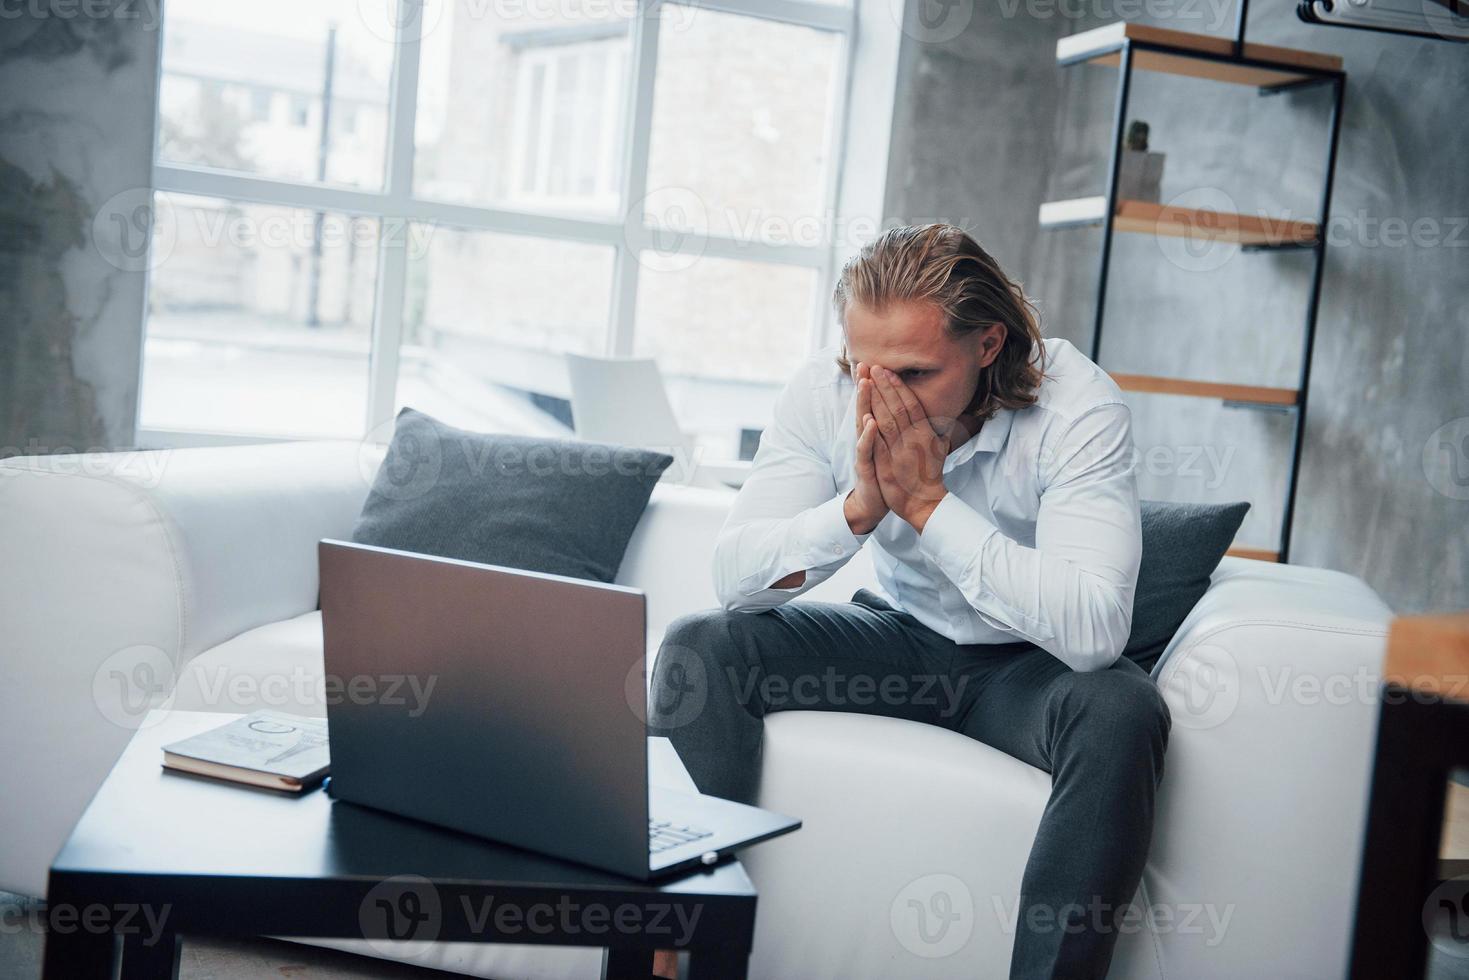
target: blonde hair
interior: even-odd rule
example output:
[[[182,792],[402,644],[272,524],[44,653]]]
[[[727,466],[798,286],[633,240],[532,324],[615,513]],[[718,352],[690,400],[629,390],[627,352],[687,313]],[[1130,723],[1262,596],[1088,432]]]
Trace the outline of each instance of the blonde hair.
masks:
[[[931,303],[944,313],[948,333],[957,338],[999,322],[1006,330],[999,355],[982,374],[977,393],[964,413],[982,421],[992,417],[1000,408],[1021,409],[1034,403],[1044,370],[1044,352],[1037,310],[1018,283],[1007,276],[972,236],[949,223],[892,228],[867,245],[844,266],[832,296],[838,318],[844,323],[847,308],[854,303],[880,313],[893,303]],[[850,376],[852,369],[844,341],[836,363]]]

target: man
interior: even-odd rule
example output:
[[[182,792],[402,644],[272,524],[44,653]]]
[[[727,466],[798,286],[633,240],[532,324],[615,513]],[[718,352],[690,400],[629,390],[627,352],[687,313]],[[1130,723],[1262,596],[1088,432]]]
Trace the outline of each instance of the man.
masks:
[[[845,266],[834,294],[844,344],[814,356],[786,386],[718,540],[713,571],[722,608],[678,618],[665,636],[654,670],[649,720],[655,733],[669,735],[701,791],[749,803],[757,794],[763,715],[786,707],[882,713],[940,725],[995,747],[1052,774],[1053,789],[1024,873],[1011,977],[1103,977],[1145,862],[1171,718],[1149,674],[1124,657],[1140,554],[1140,523],[1129,412],[1111,378],[1064,340],[1042,341],[1031,303],[972,237],[950,225],[928,225],[887,231]],[[787,602],[829,577],[870,540],[882,596],[862,588],[847,603]],[[859,683],[868,691],[953,691],[951,698],[846,697]],[[703,698],[683,699],[693,685],[704,686]]]

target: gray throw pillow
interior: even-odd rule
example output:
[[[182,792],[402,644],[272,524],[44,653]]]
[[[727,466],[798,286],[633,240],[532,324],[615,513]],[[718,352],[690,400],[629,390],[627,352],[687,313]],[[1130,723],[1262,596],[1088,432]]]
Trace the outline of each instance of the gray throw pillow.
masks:
[[[1141,501],[1142,553],[1134,603],[1132,630],[1123,654],[1150,671],[1190,611],[1194,608],[1209,586],[1210,577],[1226,552],[1251,504],[1244,502],[1221,504],[1184,504],[1145,500]]]
[[[352,534],[354,542],[604,582],[614,581],[628,543],[661,474],[673,460],[668,454],[600,443],[472,432],[452,427],[409,407],[397,415],[394,435]]]

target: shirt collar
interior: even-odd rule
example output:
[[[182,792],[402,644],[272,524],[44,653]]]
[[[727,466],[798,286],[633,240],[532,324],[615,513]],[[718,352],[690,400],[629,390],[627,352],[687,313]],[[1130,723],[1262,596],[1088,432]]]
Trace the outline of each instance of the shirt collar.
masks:
[[[1010,431],[1014,413],[1014,409],[1000,408],[992,417],[983,423],[979,432],[959,447],[950,452],[946,458],[944,466],[945,471],[963,464],[979,452],[998,453],[1003,447]]]

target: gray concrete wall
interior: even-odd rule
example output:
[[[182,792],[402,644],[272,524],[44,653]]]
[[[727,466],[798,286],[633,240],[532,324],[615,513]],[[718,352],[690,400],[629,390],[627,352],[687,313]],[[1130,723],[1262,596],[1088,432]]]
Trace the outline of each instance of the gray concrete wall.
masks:
[[[1469,119],[1463,112],[1469,65],[1463,45],[1304,25],[1290,4],[1254,5],[1249,39],[1341,55],[1349,76],[1309,404],[1291,560],[1360,574],[1401,612],[1469,607],[1469,215]],[[1039,202],[1103,193],[1117,74],[1112,68],[1054,66],[1055,38],[1118,19],[1107,4],[1088,4],[1084,18],[1066,16],[1047,3],[998,2],[978,8],[956,38],[907,41],[888,199],[891,220],[946,218],[971,228],[1043,305],[1047,334],[1090,346],[1100,232],[1086,229],[1039,232],[1034,221]],[[1229,246],[1190,250],[1178,241],[1120,234],[1115,241],[1101,360],[1112,370],[1289,387],[1295,384],[1312,267],[1307,253],[1243,253]],[[1261,99],[1253,89],[1139,72],[1129,115],[1152,124],[1152,149],[1167,153],[1163,200],[1313,220],[1324,166],[1328,93],[1321,89]],[[1240,544],[1275,546],[1289,461],[1289,417],[1171,396],[1128,395],[1136,413],[1143,493],[1154,498],[1252,501]],[[1153,16],[1157,26],[1223,35],[1232,32],[1232,6],[1178,3],[1191,16]]]
[[[99,4],[16,6],[0,24],[0,456],[126,446],[133,444],[143,320],[145,254],[132,247],[144,241],[136,223],[146,219],[154,128],[158,4],[111,1]]]

